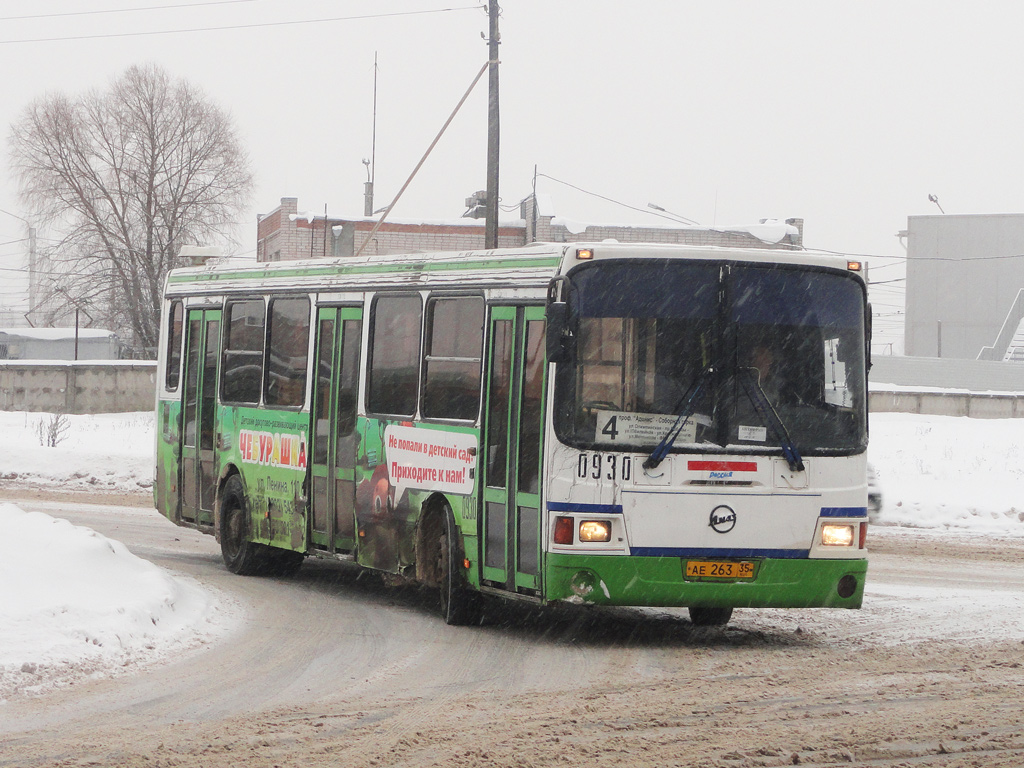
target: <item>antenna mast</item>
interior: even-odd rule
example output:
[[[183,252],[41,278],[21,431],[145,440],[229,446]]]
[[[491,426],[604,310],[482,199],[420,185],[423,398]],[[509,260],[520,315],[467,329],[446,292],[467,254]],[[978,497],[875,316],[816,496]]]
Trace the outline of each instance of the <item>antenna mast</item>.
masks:
[[[368,179],[364,186],[364,216],[369,217],[373,216],[374,209],[373,205],[374,191],[375,159],[376,126],[377,106],[377,80],[378,76],[377,53],[375,50],[374,65],[374,76],[372,126],[371,158],[363,161],[367,168]]]

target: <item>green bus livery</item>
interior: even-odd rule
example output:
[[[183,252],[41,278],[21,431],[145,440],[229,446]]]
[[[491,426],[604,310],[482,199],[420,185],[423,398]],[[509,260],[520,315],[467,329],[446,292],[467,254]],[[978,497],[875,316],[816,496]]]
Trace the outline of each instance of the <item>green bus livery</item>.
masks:
[[[173,522],[217,536],[226,566],[237,574],[290,573],[308,557],[344,560],[438,588],[443,618],[452,625],[478,622],[484,597],[541,602],[687,607],[695,624],[725,624],[735,607],[860,607],[867,567],[866,410],[869,320],[865,283],[855,263],[814,252],[575,242],[504,250],[193,267],[171,271],[166,282],[157,387],[156,508]]]

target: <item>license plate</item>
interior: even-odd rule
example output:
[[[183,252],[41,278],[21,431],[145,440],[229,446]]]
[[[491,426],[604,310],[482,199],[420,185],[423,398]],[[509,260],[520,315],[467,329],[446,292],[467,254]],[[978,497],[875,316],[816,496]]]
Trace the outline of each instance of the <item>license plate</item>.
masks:
[[[753,562],[745,561],[721,561],[699,560],[686,560],[684,571],[687,579],[716,579],[749,580],[753,579],[755,575],[755,566]]]

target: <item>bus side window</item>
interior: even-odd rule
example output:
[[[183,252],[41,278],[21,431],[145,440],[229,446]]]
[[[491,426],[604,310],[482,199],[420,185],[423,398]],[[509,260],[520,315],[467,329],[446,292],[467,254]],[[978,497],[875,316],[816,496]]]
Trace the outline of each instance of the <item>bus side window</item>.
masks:
[[[344,320],[342,325],[343,339],[341,353],[341,367],[338,396],[338,408],[337,435],[339,439],[351,435],[355,427],[355,419],[357,411],[357,402],[362,324],[362,320]]]
[[[227,329],[222,357],[222,371],[221,402],[255,404],[259,402],[262,376],[265,316],[265,307],[262,298],[229,303],[227,309]]]
[[[441,298],[432,300],[428,306],[427,323],[428,331],[423,367],[423,389],[421,409],[423,417],[474,421],[477,417],[479,408],[484,315],[484,301],[477,297]]]
[[[527,322],[519,439],[518,444],[518,490],[528,493],[538,493],[539,487],[541,440],[543,432],[543,416],[542,407],[544,372],[544,354],[545,322],[541,320],[531,320]]]
[[[309,332],[310,328],[310,305],[309,298],[271,299],[268,328],[267,356],[264,374],[264,401],[267,406],[284,407],[300,407],[304,404],[307,375]]]
[[[372,312],[372,330],[370,367],[368,373],[368,411],[381,414],[414,416],[416,411],[418,376],[420,353],[420,331],[422,306],[419,294],[381,296],[375,299]]]
[[[165,389],[170,392],[177,389],[180,379],[183,327],[183,301],[177,300],[172,303],[168,318],[168,343],[166,359]]]

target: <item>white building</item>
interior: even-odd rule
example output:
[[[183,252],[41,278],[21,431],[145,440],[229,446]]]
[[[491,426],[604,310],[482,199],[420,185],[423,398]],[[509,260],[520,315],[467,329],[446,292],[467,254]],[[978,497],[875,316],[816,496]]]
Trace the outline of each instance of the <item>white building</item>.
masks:
[[[112,331],[93,328],[0,328],[0,360],[95,360],[118,359],[121,345],[117,335]]]
[[[948,215],[908,216],[906,319],[905,324],[905,352],[906,356],[998,361],[1024,359],[1024,214]]]

